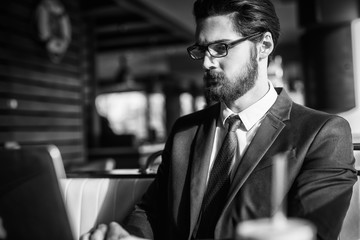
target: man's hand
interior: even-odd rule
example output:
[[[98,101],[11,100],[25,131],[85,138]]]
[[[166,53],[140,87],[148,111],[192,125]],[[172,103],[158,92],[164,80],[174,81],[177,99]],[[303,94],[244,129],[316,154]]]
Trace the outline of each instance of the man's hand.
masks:
[[[118,239],[125,240],[140,240],[143,238],[138,238],[134,236],[132,236],[121,226],[117,223],[115,222],[111,222],[108,226],[104,224],[99,225],[91,231],[81,236],[80,240],[120,240]]]

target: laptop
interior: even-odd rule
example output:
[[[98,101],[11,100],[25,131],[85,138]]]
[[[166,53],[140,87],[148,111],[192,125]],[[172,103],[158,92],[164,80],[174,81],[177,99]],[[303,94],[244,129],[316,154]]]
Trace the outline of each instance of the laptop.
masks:
[[[58,179],[65,176],[62,164],[61,156],[59,150],[54,146],[37,146],[35,147],[21,147],[17,149],[12,149],[0,148],[0,218],[2,223],[1,230],[5,230],[0,235],[0,239],[15,240],[29,239],[46,240],[75,240],[68,217]]]

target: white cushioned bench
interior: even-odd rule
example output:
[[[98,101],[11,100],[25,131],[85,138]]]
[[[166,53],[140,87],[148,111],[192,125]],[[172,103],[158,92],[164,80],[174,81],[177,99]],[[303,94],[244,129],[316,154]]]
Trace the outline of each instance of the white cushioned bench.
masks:
[[[94,226],[100,223],[109,223],[112,221],[122,222],[132,209],[136,201],[137,202],[153,180],[153,178],[69,178],[65,179],[61,179],[60,182],[69,216],[75,237],[78,239],[83,234],[89,231]]]

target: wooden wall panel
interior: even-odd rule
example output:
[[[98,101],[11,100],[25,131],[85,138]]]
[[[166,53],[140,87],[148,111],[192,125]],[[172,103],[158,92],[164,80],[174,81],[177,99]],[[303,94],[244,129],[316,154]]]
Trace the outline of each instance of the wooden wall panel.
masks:
[[[72,40],[67,52],[60,63],[55,63],[50,60],[44,45],[38,38],[35,13],[39,0],[2,0],[0,11],[0,138],[0,144],[4,145],[10,142],[16,142],[22,145],[34,145],[53,144],[59,147],[65,166],[82,162],[86,160],[86,147],[84,120],[84,106],[86,101],[84,92],[92,73],[89,69],[88,56],[92,50],[87,47],[92,40],[87,38],[86,23],[82,16],[78,0],[62,0],[70,17],[72,28]]]
[[[8,141],[9,137],[15,140],[17,140],[17,142],[21,142],[29,144],[33,142],[34,143],[41,143],[48,141],[50,142],[55,141],[77,140],[82,140],[82,135],[81,131],[55,131],[43,132],[36,129],[33,130],[35,131],[17,131],[11,130],[8,134],[4,134],[0,135],[0,141],[3,142]]]
[[[51,116],[53,117],[43,116],[32,116],[20,115],[22,114],[17,115],[13,114],[14,115],[0,115],[0,127],[7,127],[11,128],[22,127],[39,127],[43,126],[60,127],[77,127],[82,126],[83,122],[82,121],[79,117],[69,118],[63,117],[59,117]]]
[[[18,110],[34,111],[39,112],[53,112],[74,113],[78,113],[82,111],[82,106],[73,104],[65,104],[48,102],[47,100],[41,101],[22,100],[20,95],[14,95],[16,99],[1,99],[0,97],[0,110],[11,108],[15,108]]]
[[[23,95],[32,96],[37,97],[35,96],[46,97],[50,98],[63,99],[65,95],[65,98],[71,100],[81,100],[82,98],[82,94],[77,91],[72,91],[61,89],[56,89],[49,87],[38,86],[34,86],[27,84],[3,82],[0,81],[0,94],[5,94],[7,93]]]
[[[50,69],[46,68],[37,70],[27,69],[26,67],[2,66],[0,64],[0,79],[2,76],[7,77],[11,77],[25,79],[31,84],[31,82],[38,82],[54,84],[60,84],[68,86],[74,86],[81,87],[82,83],[78,76],[69,76],[65,75],[61,76],[60,73],[52,73]],[[0,56],[1,60],[2,58],[1,54]],[[10,60],[9,62],[5,64],[9,64]],[[30,68],[33,66],[29,66]]]

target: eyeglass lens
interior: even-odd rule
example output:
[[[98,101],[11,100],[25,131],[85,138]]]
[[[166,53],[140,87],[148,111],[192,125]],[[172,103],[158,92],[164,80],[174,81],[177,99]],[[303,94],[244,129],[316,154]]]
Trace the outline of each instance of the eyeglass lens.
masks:
[[[219,57],[227,55],[227,48],[226,44],[222,43],[214,43],[216,44],[212,44],[208,46],[208,48],[210,52],[211,55],[215,57]],[[205,55],[205,51],[203,54]]]
[[[215,57],[219,57],[226,56],[227,52],[227,48],[226,44],[222,43],[213,43],[215,44],[210,44],[210,45],[206,47],[198,46],[193,46],[188,49],[188,51],[191,57],[195,59],[200,59],[204,58],[207,48],[211,56]]]

